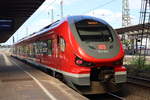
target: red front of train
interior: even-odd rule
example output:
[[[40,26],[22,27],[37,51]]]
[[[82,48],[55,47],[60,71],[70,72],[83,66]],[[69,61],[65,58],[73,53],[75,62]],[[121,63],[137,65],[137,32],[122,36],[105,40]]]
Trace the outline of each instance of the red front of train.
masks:
[[[19,46],[24,45],[24,46],[37,43],[39,45],[32,46],[35,50],[34,58],[26,54],[22,53],[17,54],[19,58],[24,56],[24,58],[28,61],[38,64],[44,67],[48,68],[53,71],[53,73],[63,76],[64,80],[66,80],[69,85],[75,89],[80,91],[83,93],[102,93],[106,92],[105,86],[103,84],[107,83],[110,88],[110,91],[116,90],[116,85],[126,82],[126,68],[122,66],[123,59],[124,55],[124,51],[121,43],[116,33],[109,24],[102,20],[94,17],[86,16],[70,16],[66,18],[53,24],[39,32],[36,33],[38,34],[30,37],[31,38],[26,39],[15,45],[15,47]],[[46,44],[47,48],[42,53],[41,49],[39,54],[38,47],[40,45],[39,41],[51,41]],[[42,51],[45,48],[43,47]]]

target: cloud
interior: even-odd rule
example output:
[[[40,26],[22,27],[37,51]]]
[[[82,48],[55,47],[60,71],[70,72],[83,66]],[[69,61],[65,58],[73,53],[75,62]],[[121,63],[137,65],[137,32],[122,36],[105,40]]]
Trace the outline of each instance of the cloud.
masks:
[[[131,10],[134,9],[139,10],[141,7],[141,0],[129,0],[129,7]]]
[[[131,25],[135,25],[139,23],[139,19],[138,16],[132,16],[131,14]]]
[[[51,9],[54,9],[55,7],[53,5],[55,2],[51,0],[46,0],[40,7],[37,11],[40,12],[44,12],[42,11],[47,12]]]
[[[64,4],[65,5],[69,5],[78,1],[80,0],[63,0]]]
[[[52,8],[54,11],[54,12],[59,9],[60,11],[60,4],[61,0],[45,0],[45,1],[34,14],[32,17],[32,18],[37,17],[39,17],[39,14],[41,16],[48,13],[48,12],[51,13]],[[63,4],[64,6],[69,5],[75,2],[80,1],[78,0],[62,0],[63,2]]]
[[[61,1],[62,1],[64,5],[69,5],[78,1],[80,0],[57,0],[56,0],[55,4],[57,5],[60,4]],[[49,0],[45,0],[48,2],[49,2]]]
[[[40,19],[39,18],[38,23],[34,23],[28,26],[30,31],[30,33],[36,32],[43,28],[44,27],[50,24],[51,22],[51,20],[49,19]],[[33,27],[34,27],[34,28],[33,29]]]
[[[49,4],[53,6],[57,6],[61,4],[59,3],[62,1],[63,3],[63,5],[69,5],[78,1],[80,0],[45,0],[47,1],[43,2],[45,3],[44,6]]]
[[[94,16],[102,19],[109,23],[115,27],[118,27],[119,24],[121,26],[122,13],[120,12],[112,12],[111,10],[103,9],[97,9],[93,11],[88,13],[89,14],[85,14],[87,15]]]
[[[38,31],[49,24],[50,24],[51,20],[47,19],[39,19],[38,22],[34,22],[30,24],[23,25],[18,31],[17,29],[17,33],[22,34],[18,36],[21,38],[22,38],[28,35]],[[28,34],[27,35],[27,33],[28,33]]]

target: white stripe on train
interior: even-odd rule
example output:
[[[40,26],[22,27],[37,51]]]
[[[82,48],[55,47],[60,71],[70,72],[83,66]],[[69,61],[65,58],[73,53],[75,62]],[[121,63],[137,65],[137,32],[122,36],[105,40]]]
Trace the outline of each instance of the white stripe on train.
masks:
[[[128,73],[125,71],[118,71],[120,72],[115,72],[115,75],[124,75]]]
[[[67,72],[53,68],[52,67],[41,64],[34,61],[28,60],[26,58],[26,61],[35,65],[44,67],[49,69],[63,74],[64,75],[66,75],[72,77],[79,78],[90,77],[90,74],[76,74]]]

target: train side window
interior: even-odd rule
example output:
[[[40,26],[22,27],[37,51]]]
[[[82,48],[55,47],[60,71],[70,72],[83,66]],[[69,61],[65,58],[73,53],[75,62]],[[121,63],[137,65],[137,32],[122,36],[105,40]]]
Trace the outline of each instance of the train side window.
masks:
[[[52,55],[52,40],[48,40],[47,42],[48,46],[48,55]]]
[[[25,51],[25,55],[27,56],[27,45],[25,43],[25,49],[24,47]]]
[[[64,38],[60,37],[59,41],[60,51],[64,52],[65,50],[66,44]]]
[[[43,42],[41,40],[39,43],[39,54],[43,54]]]
[[[41,54],[41,44],[40,46],[41,42],[39,40],[37,43],[37,54]]]
[[[43,54],[47,54],[48,52],[48,45],[46,41],[43,41],[42,44],[42,50]]]
[[[36,51],[36,43],[34,41],[33,46],[33,53],[32,55],[35,59]]]
[[[33,51],[33,46],[31,42],[29,45],[29,56],[32,57]]]

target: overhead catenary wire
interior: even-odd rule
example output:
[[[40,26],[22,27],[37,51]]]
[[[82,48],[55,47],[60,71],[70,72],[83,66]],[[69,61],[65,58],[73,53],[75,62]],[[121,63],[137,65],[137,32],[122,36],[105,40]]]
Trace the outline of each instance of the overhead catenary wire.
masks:
[[[117,0],[112,0],[110,1],[109,1],[103,4],[99,5],[98,6],[91,9],[87,11],[83,12],[84,13],[88,13],[96,9],[104,7],[109,4]]]

